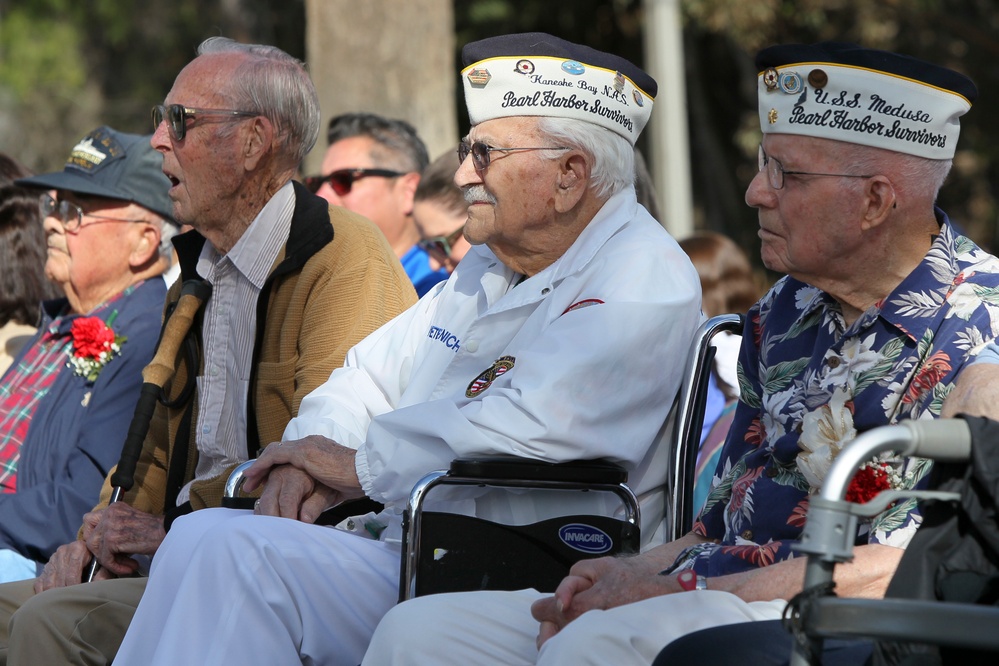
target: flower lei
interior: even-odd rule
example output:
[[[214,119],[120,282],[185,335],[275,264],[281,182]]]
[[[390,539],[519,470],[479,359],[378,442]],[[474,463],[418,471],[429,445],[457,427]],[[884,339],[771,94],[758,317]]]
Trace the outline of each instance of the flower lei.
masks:
[[[98,317],[84,317],[76,319],[72,322],[71,331],[73,349],[68,367],[73,368],[75,375],[83,377],[92,382],[96,380],[101,371],[113,358],[121,353],[121,345],[127,341],[127,337],[117,334],[111,327],[118,311],[113,311],[106,324]]]
[[[805,415],[802,424],[802,433],[799,439],[799,447],[803,450],[796,456],[796,466],[808,482],[810,495],[818,492],[833,462],[844,446],[857,437],[853,421],[852,401],[844,391],[836,390],[828,403]],[[846,500],[855,503],[866,503],[883,490],[906,488],[906,478],[898,471],[899,462],[876,458],[863,464],[855,474],[847,491]]]

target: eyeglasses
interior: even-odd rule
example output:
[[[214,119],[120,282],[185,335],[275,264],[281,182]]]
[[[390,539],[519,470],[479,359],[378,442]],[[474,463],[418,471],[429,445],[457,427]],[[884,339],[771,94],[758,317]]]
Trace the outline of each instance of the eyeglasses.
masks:
[[[565,146],[557,147],[544,146],[540,147],[494,147],[480,141],[473,142],[471,145],[464,141],[458,145],[457,152],[459,161],[459,165],[463,164],[468,155],[471,154],[473,158],[473,165],[477,172],[487,169],[491,161],[490,153],[494,151],[503,152],[528,151],[539,150],[568,150],[571,148]]]
[[[417,244],[423,250],[439,259],[445,259],[450,258],[453,246],[461,236],[463,232],[464,224],[459,229],[446,236],[435,236],[420,240]]]
[[[155,105],[152,110],[152,120],[155,131],[165,119],[171,136],[174,141],[184,141],[188,127],[187,120],[197,121],[197,116],[211,115],[218,116],[229,116],[223,122],[234,120],[240,117],[254,117],[261,114],[255,112],[215,109],[201,109],[186,107],[180,104],[166,105]],[[194,123],[190,127],[195,127]]]
[[[302,182],[311,192],[316,193],[325,182],[329,182],[335,193],[339,196],[344,196],[351,192],[354,182],[367,177],[374,177],[393,178],[405,175],[404,173],[392,170],[374,168],[370,169],[360,168],[356,169],[345,169],[334,171],[325,176],[309,176],[304,178]]]
[[[88,217],[109,222],[122,222],[135,223],[144,222],[144,220],[128,219],[91,214],[83,211],[81,207],[68,201],[56,199],[46,192],[40,196],[40,209],[43,217],[52,217],[58,220],[68,233],[74,233],[83,226],[83,218]]]
[[[797,171],[786,171],[780,161],[775,158],[768,156],[760,144],[758,152],[758,167],[761,172],[766,169],[770,185],[775,189],[779,190],[783,188],[786,175],[818,176],[831,177],[860,178],[872,178],[874,175],[840,174]]]

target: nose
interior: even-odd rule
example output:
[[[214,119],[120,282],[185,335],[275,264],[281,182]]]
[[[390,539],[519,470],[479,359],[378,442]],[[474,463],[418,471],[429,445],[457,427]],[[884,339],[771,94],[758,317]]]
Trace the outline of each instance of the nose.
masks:
[[[154,131],[150,139],[150,144],[156,151],[163,152],[171,147],[169,134],[165,120],[162,120],[154,129]]]
[[[770,184],[765,171],[762,170],[757,172],[747,188],[745,196],[745,201],[748,206],[756,208],[771,208],[775,206],[777,197],[776,192]]]
[[[47,235],[60,234],[64,234],[66,233],[65,229],[59,219],[51,215],[47,215],[43,221],[43,228]]]
[[[459,165],[454,177],[454,182],[457,187],[462,188],[468,185],[482,183],[481,175],[474,167],[473,157],[470,153]]]

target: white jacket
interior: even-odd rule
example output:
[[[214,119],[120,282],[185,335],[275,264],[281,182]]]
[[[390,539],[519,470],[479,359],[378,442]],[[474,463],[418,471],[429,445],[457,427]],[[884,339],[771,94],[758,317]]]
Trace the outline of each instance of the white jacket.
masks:
[[[699,277],[679,246],[636,200],[633,187],[612,196],[560,260],[518,285],[521,276],[502,264],[485,245],[471,248],[450,278],[350,350],[344,367],[333,372],[329,380],[303,399],[297,416],[287,425],[285,440],[318,433],[357,450],[356,471],[366,495],[386,504],[390,513],[400,513],[414,484],[429,471],[447,468],[452,458],[476,455],[514,455],[549,461],[608,458],[628,468],[630,487],[643,498],[643,535],[650,536],[662,511],[661,487],[666,470],[665,452],[650,451],[677,391],[692,337],[701,319]],[[515,520],[536,520],[536,500],[506,507]]]

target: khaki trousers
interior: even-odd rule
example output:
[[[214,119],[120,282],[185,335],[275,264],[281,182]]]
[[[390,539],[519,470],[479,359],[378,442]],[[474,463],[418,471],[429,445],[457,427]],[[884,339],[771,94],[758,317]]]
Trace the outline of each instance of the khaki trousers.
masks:
[[[100,581],[50,590],[38,595],[33,594],[34,579],[0,585],[0,665],[21,666],[45,664],[74,664],[90,666],[106,666],[113,661],[146,585],[146,578],[127,578]]]

